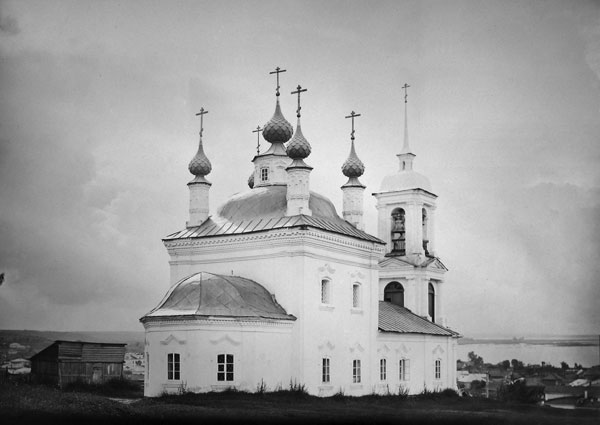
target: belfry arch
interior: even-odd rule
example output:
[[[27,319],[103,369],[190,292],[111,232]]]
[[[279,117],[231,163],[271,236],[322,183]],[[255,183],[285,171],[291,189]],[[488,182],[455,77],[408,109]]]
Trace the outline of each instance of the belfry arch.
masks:
[[[406,239],[406,228],[405,224],[406,216],[405,210],[402,208],[395,208],[391,214],[391,253],[398,255],[406,255],[406,245],[405,247]]]
[[[405,293],[403,285],[400,282],[394,281],[387,284],[384,290],[384,301],[386,301],[399,306],[404,307],[404,293]]]

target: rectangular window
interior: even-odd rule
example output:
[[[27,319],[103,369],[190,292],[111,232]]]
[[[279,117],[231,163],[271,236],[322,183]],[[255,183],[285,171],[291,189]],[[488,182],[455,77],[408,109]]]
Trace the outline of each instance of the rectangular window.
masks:
[[[435,379],[437,380],[441,379],[441,360],[437,359],[435,362]]]
[[[263,182],[268,180],[268,168],[261,168],[260,171],[260,177]]]
[[[359,360],[353,360],[353,383],[360,383],[361,381],[361,361]]]
[[[360,285],[358,284],[354,284],[353,287],[353,308],[359,308],[360,306]]]
[[[168,365],[168,380],[180,380],[180,353],[169,353],[168,356],[167,367]]]
[[[410,361],[407,359],[401,359],[399,363],[399,380],[402,381],[409,381],[410,379]]]
[[[381,381],[385,381],[387,378],[387,363],[386,359],[380,359],[380,379]]]
[[[329,383],[330,381],[330,359],[328,358],[322,358],[322,382],[325,383]]]
[[[218,368],[217,373],[217,381],[234,381],[234,358],[233,354],[219,354],[217,357],[217,364]]]
[[[324,279],[321,282],[321,303],[324,304],[329,304],[330,302],[330,283],[328,280]]]

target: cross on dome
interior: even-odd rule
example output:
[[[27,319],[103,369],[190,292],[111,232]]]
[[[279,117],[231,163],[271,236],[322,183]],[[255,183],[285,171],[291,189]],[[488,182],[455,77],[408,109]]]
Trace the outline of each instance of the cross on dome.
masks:
[[[307,89],[302,89],[302,88],[299,84],[296,91],[291,92],[291,94],[297,94],[298,96],[298,103],[297,112],[297,116],[299,119],[301,115],[300,112],[301,108],[300,103],[300,94],[307,91]]]
[[[203,115],[207,114],[209,110],[206,110],[202,107],[199,112],[194,115],[200,116],[199,148],[196,154],[190,162],[188,166],[189,171],[198,178],[204,179],[204,175],[205,176],[211,172],[212,166],[209,160],[205,154],[203,148],[203,143],[202,139],[203,131]]]
[[[354,140],[354,135],[355,131],[354,126],[354,119],[355,117],[359,117],[362,115],[360,114],[356,114],[353,110],[350,115],[345,117],[347,120],[347,118],[351,118],[352,120],[352,127],[351,136],[351,140]]]
[[[200,137],[202,136],[203,130],[203,115],[207,114],[210,111],[204,109],[202,106],[199,112],[194,115],[199,116],[200,116]]]
[[[345,185],[360,184],[357,179],[355,182],[351,179],[355,179],[363,175],[365,169],[364,165],[357,155],[356,155],[354,143],[355,138],[354,136],[355,132],[354,125],[354,118],[361,116],[361,114],[358,114],[353,111],[349,115],[345,117],[346,119],[351,118],[352,122],[351,143],[351,147],[349,156],[346,160],[342,166],[342,171],[345,176],[349,177],[349,181]]]
[[[262,129],[259,124],[256,129],[251,132],[256,133],[257,133],[257,145],[256,149],[257,151],[257,155],[259,155],[260,147],[260,132],[264,129]]]
[[[276,67],[275,71],[270,72],[269,74],[276,74],[277,84],[276,92],[276,96],[280,96],[280,91],[279,93],[280,88],[279,81],[279,74],[285,72],[286,72],[286,70],[282,70],[280,67]]]

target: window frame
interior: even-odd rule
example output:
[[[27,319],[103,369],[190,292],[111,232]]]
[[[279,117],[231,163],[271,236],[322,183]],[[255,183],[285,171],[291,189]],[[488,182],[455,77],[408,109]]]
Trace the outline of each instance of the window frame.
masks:
[[[324,384],[329,384],[331,381],[331,377],[330,373],[331,369],[331,362],[329,357],[324,357],[322,358],[321,367],[321,382]]]
[[[361,294],[361,285],[359,282],[355,282],[352,286],[352,308],[355,309],[361,309],[362,304],[361,301]]]
[[[379,370],[380,374],[380,381],[387,381],[387,359],[385,358],[380,358],[380,366]]]
[[[321,296],[320,294],[321,304],[324,305],[331,305],[331,279],[327,278],[322,278],[320,284]]]
[[[354,359],[352,365],[352,380],[353,384],[360,384],[361,382],[361,360],[359,359]]]
[[[441,363],[443,362],[439,358],[434,361],[434,379],[437,380],[441,380],[441,370],[442,368]]]
[[[410,381],[410,359],[405,358],[401,358],[399,361],[399,373],[398,378],[399,376],[399,381],[404,382]]]
[[[267,182],[269,179],[269,168],[267,167],[261,167],[259,173],[260,181],[263,182]]]
[[[177,381],[181,380],[181,358],[180,353],[173,352],[167,354],[167,380],[172,381]]]
[[[234,354],[228,353],[218,353],[217,356],[217,382],[235,382],[235,358]]]

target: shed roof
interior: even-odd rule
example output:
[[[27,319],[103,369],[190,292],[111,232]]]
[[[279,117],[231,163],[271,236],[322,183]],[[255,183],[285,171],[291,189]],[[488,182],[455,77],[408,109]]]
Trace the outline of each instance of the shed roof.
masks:
[[[460,335],[456,332],[425,319],[415,314],[408,309],[385,301],[379,301],[379,330],[385,332],[406,333],[427,334],[431,335],[452,336],[456,337]]]

